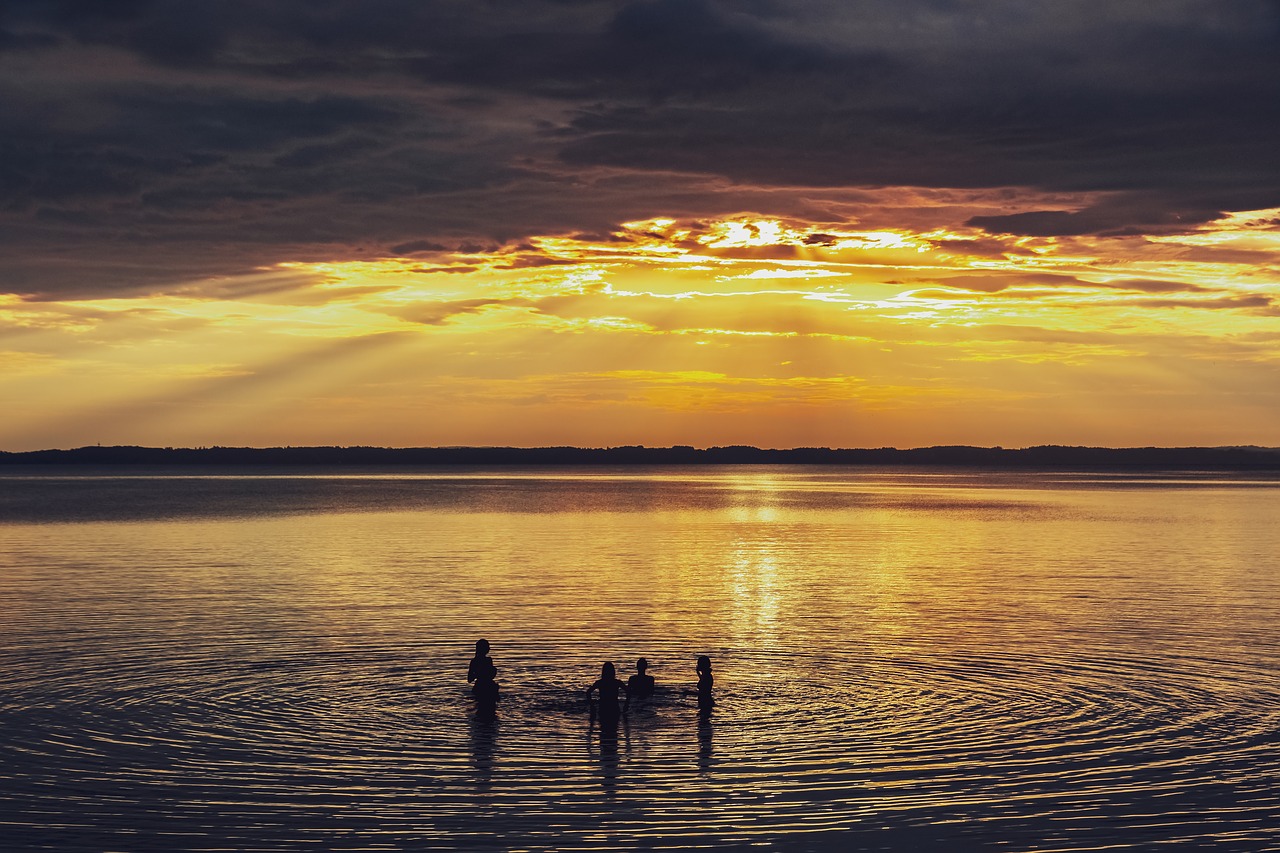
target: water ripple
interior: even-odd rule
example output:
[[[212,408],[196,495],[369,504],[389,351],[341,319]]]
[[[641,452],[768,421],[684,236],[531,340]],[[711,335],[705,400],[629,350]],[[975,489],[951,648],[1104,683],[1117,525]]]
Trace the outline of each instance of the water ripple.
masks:
[[[1141,506],[1093,501],[1087,513],[1064,510],[1051,490],[1026,522],[1023,491],[971,504],[962,489],[904,515],[905,492],[851,517],[826,482],[816,505],[759,496],[748,512],[685,496],[671,515],[599,525],[575,516],[506,515],[501,525],[457,513],[282,516],[252,523],[61,524],[55,547],[45,526],[0,525],[8,561],[1,583],[0,824],[8,849],[669,849],[760,844],[790,849],[1019,848],[1077,850],[1173,844],[1242,851],[1280,847],[1280,667],[1276,576],[1210,548],[1143,572],[1150,550],[1100,560],[1072,542],[1119,541],[1157,515],[1146,492]],[[624,666],[643,652],[661,684],[655,700],[634,706],[615,733],[592,722],[582,693],[606,655]],[[497,721],[476,720],[464,675],[470,639],[490,636],[504,692]],[[716,660],[716,710],[701,717],[693,691],[693,657],[702,652]],[[1194,505],[1178,503],[1166,512],[1184,525]],[[1023,530],[997,552],[990,535]]]

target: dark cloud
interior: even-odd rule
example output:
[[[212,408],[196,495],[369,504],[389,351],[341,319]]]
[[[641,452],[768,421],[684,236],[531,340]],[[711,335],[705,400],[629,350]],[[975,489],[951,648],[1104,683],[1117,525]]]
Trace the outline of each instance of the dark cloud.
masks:
[[[1125,279],[1096,282],[1069,275],[1050,273],[1034,273],[1015,271],[1006,271],[1001,273],[956,275],[936,279],[937,283],[953,288],[974,292],[997,293],[1014,288],[1025,288],[1029,285],[1044,287],[1069,287],[1129,291],[1153,294],[1162,293],[1193,293],[1212,292],[1207,288],[1196,284],[1173,281],[1146,279]]]
[[[508,243],[550,231],[610,234],[620,221],[656,215],[706,215],[743,210],[740,194],[754,188],[1023,188],[1088,198],[1075,207],[1000,210],[968,218],[968,226],[996,234],[1052,237],[1184,230],[1229,212],[1280,206],[1280,6],[1270,0],[1170,0],[1157,6],[1137,0],[1070,0],[1046,5],[1010,0],[739,0],[441,0],[282,0],[267,4],[242,0],[12,0],[0,11],[0,289],[35,294],[144,291],[211,274],[238,272],[284,260],[336,259]],[[999,240],[939,247],[1003,254]]]
[[[441,244],[425,240],[415,240],[389,247],[388,251],[398,256],[402,256],[420,253],[430,253],[446,251],[447,247]]]
[[[1141,299],[1126,303],[1147,308],[1193,308],[1215,310],[1239,310],[1244,309],[1263,314],[1270,315],[1276,312],[1275,302],[1267,296],[1260,294],[1251,295],[1227,295],[1210,299]]]
[[[1106,199],[1096,204],[1074,211],[1051,210],[1027,211],[1010,214],[971,217],[966,224],[991,233],[1030,236],[1077,236],[1091,234],[1118,236],[1133,234],[1183,231],[1221,217],[1225,211],[1252,209],[1273,206],[1277,198],[1276,191],[1280,186],[1234,186],[1225,178],[1216,192],[1210,192],[1198,187],[1190,187],[1184,191],[1173,188],[1156,191],[1130,191]]]
[[[1147,279],[1125,279],[1107,282],[1103,285],[1094,285],[1117,289],[1135,291],[1147,293],[1187,293],[1210,292],[1209,288],[1184,282]]]
[[[60,42],[56,37],[43,33],[29,33],[11,32],[0,28],[0,52],[7,51],[37,50],[50,48],[55,46]]]
[[[265,99],[194,90],[161,90],[152,87],[100,99],[91,107],[97,115],[93,125],[72,130],[44,128],[29,120],[13,122],[1,145],[0,194],[7,209],[49,209],[49,204],[107,196],[124,202],[137,195],[159,206],[209,203],[215,199],[249,200],[293,194],[307,189],[301,177],[309,164],[321,160],[320,146],[291,147],[298,143],[345,134],[353,130],[388,127],[396,121],[396,112],[368,101],[337,97]],[[360,151],[360,146],[348,141],[329,149]],[[290,166],[268,167],[290,157],[299,161]]]
[[[478,271],[481,267],[463,264],[461,265],[435,266],[420,266],[409,268],[414,272],[424,274],[465,274]]]

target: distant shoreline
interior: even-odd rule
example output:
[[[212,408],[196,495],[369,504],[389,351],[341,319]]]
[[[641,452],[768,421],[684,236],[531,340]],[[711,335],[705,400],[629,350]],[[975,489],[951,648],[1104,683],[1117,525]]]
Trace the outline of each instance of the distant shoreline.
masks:
[[[747,446],[696,448],[689,446],[660,447],[624,446],[601,448],[559,447],[436,447],[402,448],[346,446],[247,448],[237,447],[163,448],[130,446],[90,447],[0,453],[0,466],[48,465],[75,466],[320,467],[392,468],[454,466],[485,467],[536,466],[785,465],[966,467],[1010,470],[1109,471],[1280,471],[1280,448],[1248,446],[1230,447],[1146,447],[1112,448],[1046,445],[1017,449],[965,446],[938,446],[918,448],[835,449],[829,448],[764,449]]]

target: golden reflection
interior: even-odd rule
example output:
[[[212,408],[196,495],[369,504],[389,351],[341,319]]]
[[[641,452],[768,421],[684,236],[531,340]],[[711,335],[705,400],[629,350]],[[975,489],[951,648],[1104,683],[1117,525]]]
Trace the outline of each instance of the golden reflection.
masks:
[[[769,644],[775,640],[782,592],[780,580],[779,552],[786,552],[778,532],[786,521],[785,498],[788,482],[771,473],[732,476],[729,486],[736,498],[726,514],[736,530],[728,561],[727,583],[736,627],[740,635],[755,643]]]
[[[762,542],[758,540],[740,540],[732,553],[729,580],[734,618],[740,635],[752,635],[759,642],[770,642],[776,635],[780,598],[777,557],[771,551],[779,545],[771,539]]]

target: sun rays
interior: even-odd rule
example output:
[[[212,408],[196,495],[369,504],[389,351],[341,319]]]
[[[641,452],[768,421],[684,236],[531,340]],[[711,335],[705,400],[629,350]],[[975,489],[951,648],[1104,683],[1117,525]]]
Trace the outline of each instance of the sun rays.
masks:
[[[995,443],[1012,428],[1026,442],[1059,440],[1065,411],[1077,428],[1091,410],[1113,412],[1088,430],[1095,442],[1125,444],[1180,416],[1180,407],[1206,393],[1266,437],[1269,394],[1258,395],[1277,357],[1277,210],[1232,214],[1182,234],[1099,237],[1003,237],[953,225],[897,230],[751,214],[715,219],[661,217],[625,223],[609,234],[550,234],[500,246],[428,249],[403,257],[322,263],[287,262],[253,275],[190,282],[153,296],[60,302],[5,299],[4,388],[27,402],[8,417],[2,439],[15,450],[48,442],[139,441],[272,443],[297,434],[322,443],[534,443],[560,429],[576,444],[656,443],[655,435],[706,443],[734,417],[760,425],[765,444],[948,442]],[[1190,437],[1166,427],[1166,442]],[[361,419],[340,414],[355,405]]]

